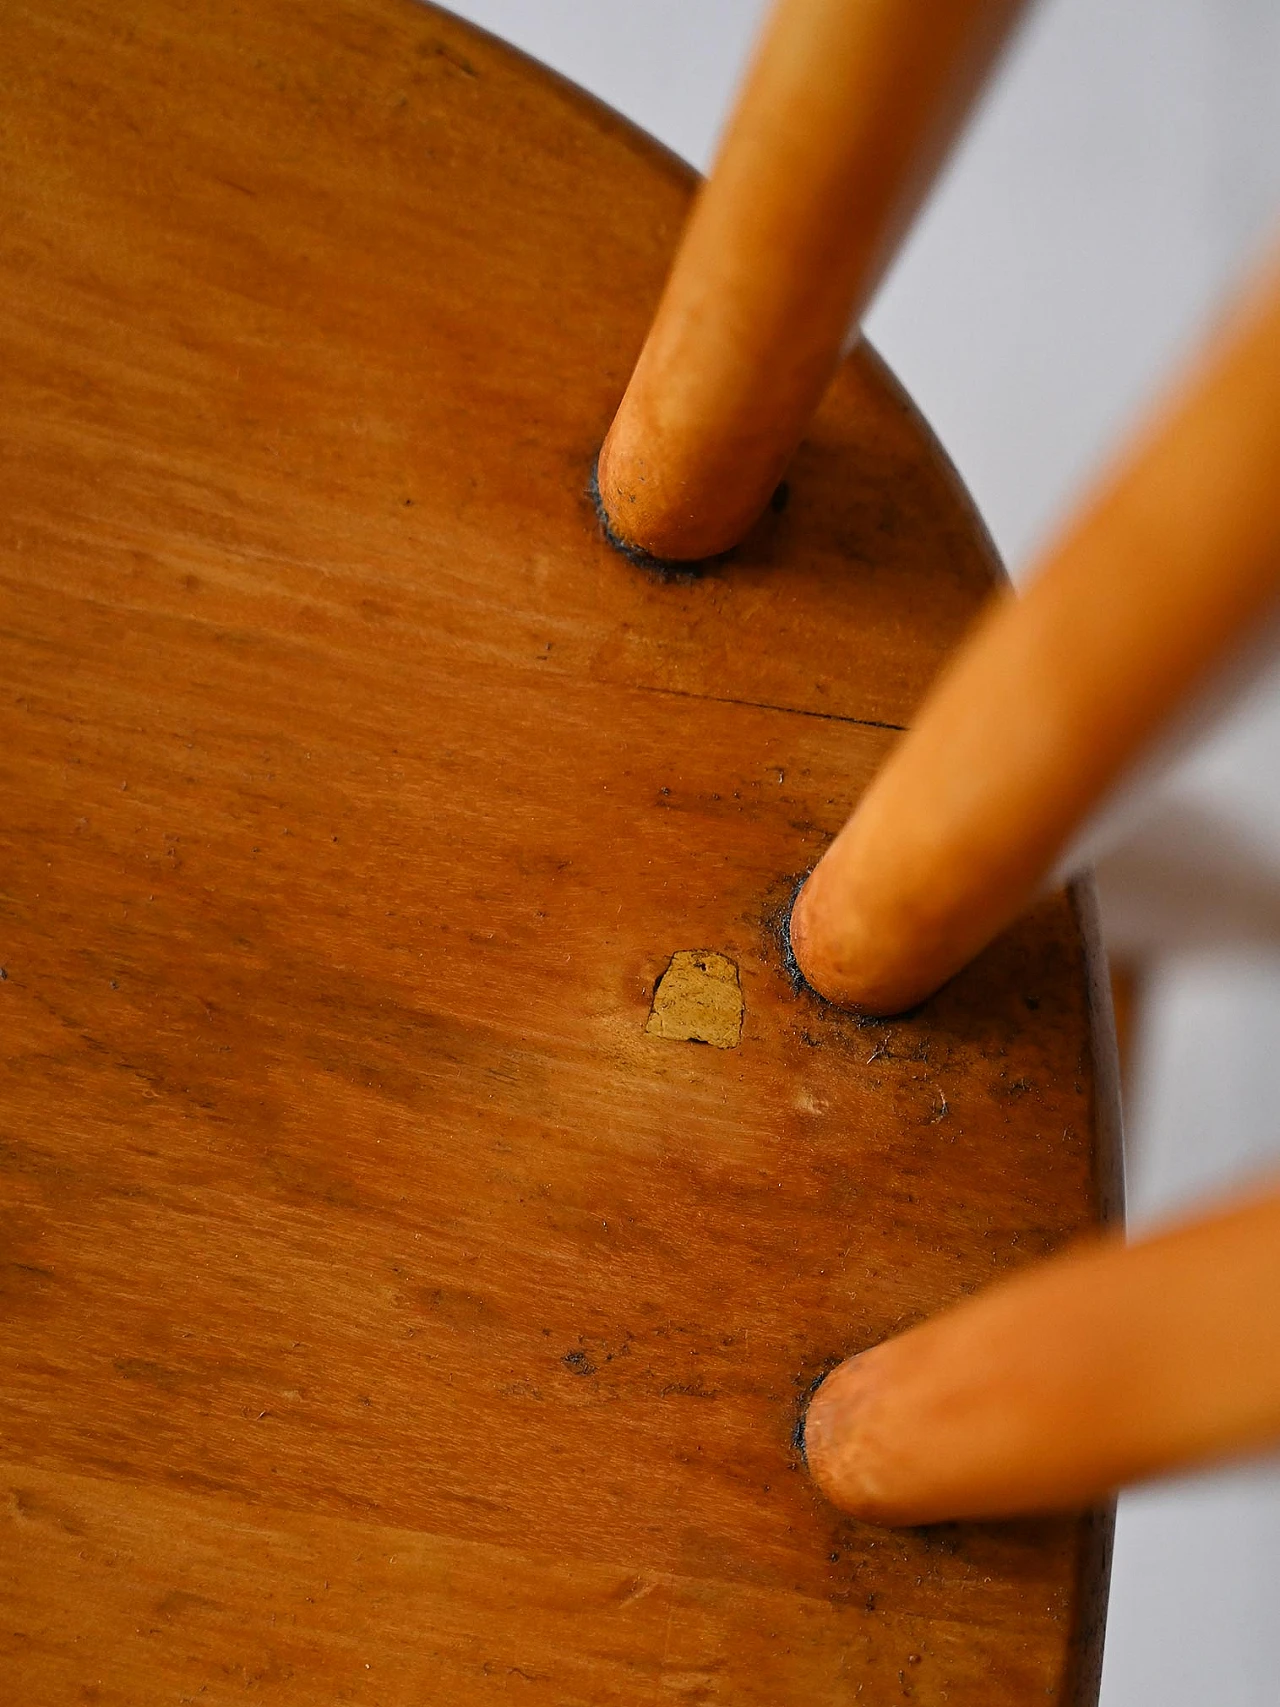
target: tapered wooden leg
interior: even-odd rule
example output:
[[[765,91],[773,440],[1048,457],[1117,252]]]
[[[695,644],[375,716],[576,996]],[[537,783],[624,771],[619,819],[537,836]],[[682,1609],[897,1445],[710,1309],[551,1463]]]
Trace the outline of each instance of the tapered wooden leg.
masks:
[[[766,506],[834,369],[851,320],[865,306],[965,116],[1023,0],[787,0],[779,0],[768,21],[713,170],[698,200],[646,344],[598,462],[599,494],[611,531],[624,544],[669,561],[705,558],[737,543]]]
[[[937,988],[1005,926],[1034,894],[1081,824],[1167,721],[1266,617],[1280,588],[1280,271],[1273,267],[1244,301],[1223,333],[1050,552],[1023,598],[999,597],[935,685],[912,732],[904,737],[809,880],[796,905],[791,936],[799,965],[814,988],[835,1001],[878,1013],[903,1010]]]
[[[1041,1265],[838,1367],[814,1396],[806,1424],[807,1460],[820,1485],[836,1504],[862,1518],[896,1525],[1021,1513],[1088,1504],[1122,1485],[1178,1467],[1266,1446],[1280,1435],[1280,1194],[1275,1194],[1127,1248],[1117,1236]]]

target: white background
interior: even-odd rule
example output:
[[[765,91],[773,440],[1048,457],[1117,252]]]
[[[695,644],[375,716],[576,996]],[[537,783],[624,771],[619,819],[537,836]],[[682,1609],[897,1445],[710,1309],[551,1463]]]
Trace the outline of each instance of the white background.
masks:
[[[868,331],[924,409],[966,478],[1016,576],[1174,361],[1209,320],[1227,285],[1280,222],[1280,4],[1275,0],[1046,0],[1018,40],[995,89],[868,320]],[[1280,1702],[1280,1470],[1272,1463],[1144,1491],[1122,1501],[1103,1695],[1105,1707],[1270,1707]],[[1280,937],[1248,952],[1181,948],[1175,908],[1154,924],[1167,948],[1152,982],[1130,1107],[1130,1207],[1135,1222],[1280,1158]],[[558,68],[704,169],[763,6],[756,0],[462,0],[453,8]],[[1162,785],[1163,806],[1214,826],[1258,882],[1273,884],[1280,918],[1280,677],[1273,676]],[[1192,863],[1191,890],[1210,890],[1214,872]]]

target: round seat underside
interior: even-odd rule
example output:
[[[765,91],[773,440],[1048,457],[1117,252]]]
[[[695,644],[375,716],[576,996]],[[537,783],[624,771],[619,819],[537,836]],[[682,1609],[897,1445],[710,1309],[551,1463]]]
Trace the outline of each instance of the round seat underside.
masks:
[[[1095,1689],[1106,1517],[885,1533],[843,1519],[816,1495],[791,1440],[803,1396],[825,1367],[1050,1250],[1105,1215],[1114,1160],[1114,1092],[1094,1036],[1094,958],[1076,900],[1055,895],[912,1016],[861,1024],[789,984],[776,922],[999,574],[979,522],[928,431],[869,349],[847,361],[794,464],[786,503],[704,574],[663,581],[609,549],[587,495],[592,462],[646,330],[694,186],[690,172],[614,115],[490,38],[411,0],[18,2],[0,13],[0,136],[9,216],[0,242],[3,670],[3,1398],[3,1665],[27,1703],[618,1703],[1082,1703]],[[677,955],[680,977],[716,976],[722,1026],[706,1044],[654,992]]]

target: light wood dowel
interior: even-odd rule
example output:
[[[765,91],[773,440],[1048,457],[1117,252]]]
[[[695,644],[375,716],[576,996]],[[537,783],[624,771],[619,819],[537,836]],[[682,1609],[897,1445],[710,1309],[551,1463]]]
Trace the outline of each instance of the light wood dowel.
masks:
[[[801,0],[779,0],[768,21],[713,170],[698,199],[645,347],[599,458],[600,497],[613,532],[624,543],[666,560],[703,559],[737,543],[767,504],[836,365],[852,317],[862,311],[943,158],[1022,0]]]
[[[904,737],[800,893],[791,934],[799,965],[813,987],[834,1000],[872,1012],[898,1012],[937,988],[1011,920],[1035,892],[1088,814],[1246,631],[1264,620],[1280,586],[1280,270],[1269,268],[1191,375],[1053,550],[1023,598],[999,597],[932,690],[912,732]]]
[[[810,1470],[833,1503],[868,1521],[905,1524],[1063,1509],[1092,1502],[1121,1486],[1178,1468],[1264,1448],[1280,1436],[1280,1192],[1128,1247],[1113,1237],[1053,1259],[838,1367],[815,1395],[805,1423]]]

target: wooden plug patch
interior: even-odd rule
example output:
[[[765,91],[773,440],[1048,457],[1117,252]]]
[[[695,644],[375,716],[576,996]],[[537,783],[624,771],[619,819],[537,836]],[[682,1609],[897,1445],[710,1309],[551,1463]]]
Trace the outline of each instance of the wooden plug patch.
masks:
[[[645,1033],[674,1041],[692,1041],[720,1048],[735,1048],[740,1041],[743,1013],[743,1000],[736,963],[715,951],[677,951],[657,982]]]

